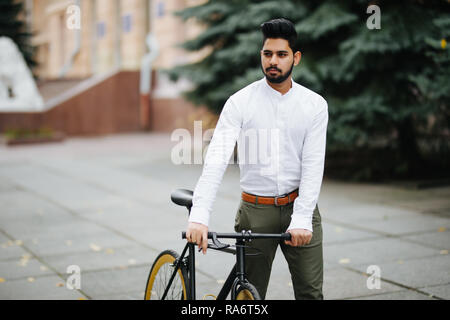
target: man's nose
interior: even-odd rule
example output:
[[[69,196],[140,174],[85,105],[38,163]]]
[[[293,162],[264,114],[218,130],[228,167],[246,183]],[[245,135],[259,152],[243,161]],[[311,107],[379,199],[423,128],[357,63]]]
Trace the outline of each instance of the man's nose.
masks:
[[[276,65],[278,64],[278,60],[277,55],[274,54],[274,56],[273,54],[270,60],[270,64],[272,65]]]

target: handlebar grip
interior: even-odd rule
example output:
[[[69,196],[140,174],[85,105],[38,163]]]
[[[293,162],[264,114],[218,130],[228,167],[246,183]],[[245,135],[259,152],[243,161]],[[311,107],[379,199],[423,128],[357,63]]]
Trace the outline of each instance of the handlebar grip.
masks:
[[[289,240],[287,241],[291,240],[291,234],[289,233],[284,233],[281,235],[281,239],[284,240]]]
[[[208,239],[212,239],[213,235],[213,232],[208,232]],[[186,239],[186,233],[184,230],[182,233],[182,239]]]

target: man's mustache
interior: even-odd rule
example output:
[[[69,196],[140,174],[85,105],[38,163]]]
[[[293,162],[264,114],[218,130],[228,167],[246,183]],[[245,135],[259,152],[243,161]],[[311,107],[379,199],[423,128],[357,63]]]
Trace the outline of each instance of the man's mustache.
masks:
[[[270,68],[266,68],[266,72],[268,72],[272,70],[278,71],[279,72],[283,72],[281,70],[276,67],[268,67]]]

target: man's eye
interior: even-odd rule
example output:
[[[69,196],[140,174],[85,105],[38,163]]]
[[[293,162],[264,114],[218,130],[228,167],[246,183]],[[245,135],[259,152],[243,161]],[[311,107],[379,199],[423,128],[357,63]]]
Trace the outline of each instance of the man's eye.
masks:
[[[264,56],[266,57],[270,57],[273,55],[270,53],[266,53],[268,52],[264,53]]]
[[[284,58],[282,57],[285,57],[288,55],[286,53],[281,53],[277,56]]]

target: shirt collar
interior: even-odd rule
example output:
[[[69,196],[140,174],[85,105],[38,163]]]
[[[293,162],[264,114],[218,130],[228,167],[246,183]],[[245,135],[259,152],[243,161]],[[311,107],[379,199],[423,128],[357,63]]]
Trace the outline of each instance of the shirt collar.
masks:
[[[265,77],[262,80],[267,91],[272,95],[279,98],[284,98],[290,95],[294,88],[295,83],[291,76],[291,87],[288,92],[283,95],[278,91],[272,88],[268,83]]]

